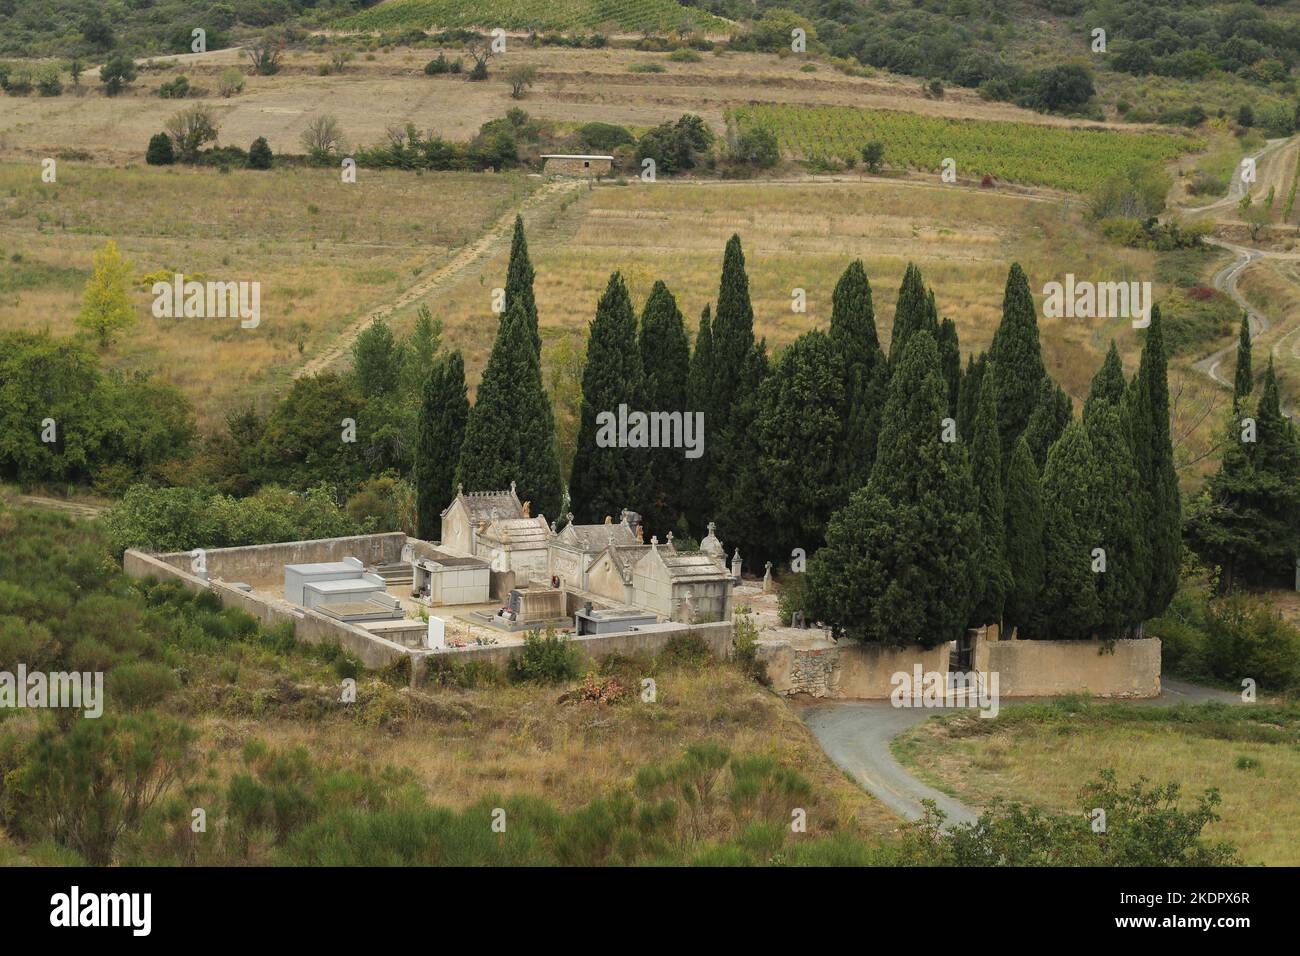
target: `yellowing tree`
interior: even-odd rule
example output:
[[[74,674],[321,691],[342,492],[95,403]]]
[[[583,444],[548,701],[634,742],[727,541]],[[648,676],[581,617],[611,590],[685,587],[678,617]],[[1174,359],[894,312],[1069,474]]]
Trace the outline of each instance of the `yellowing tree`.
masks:
[[[130,264],[123,259],[114,241],[110,239],[103,248],[93,254],[94,273],[84,288],[82,307],[75,320],[77,324],[96,335],[102,349],[111,344],[116,333],[135,324],[135,315],[129,294]]]

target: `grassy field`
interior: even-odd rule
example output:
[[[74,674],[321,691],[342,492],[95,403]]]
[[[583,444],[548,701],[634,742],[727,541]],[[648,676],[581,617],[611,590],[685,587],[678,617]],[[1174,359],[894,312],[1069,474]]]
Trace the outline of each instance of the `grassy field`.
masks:
[[[315,47],[286,50],[279,74],[245,77],[245,91],[226,99],[216,95],[219,73],[235,64],[247,71],[246,56],[238,48],[155,59],[121,95],[107,98],[89,75],[75,91],[65,73],[66,93],[58,98],[0,96],[0,159],[39,159],[73,148],[116,163],[141,162],[148,140],[175,112],[197,100],[212,106],[220,127],[220,142],[245,147],[262,135],[276,153],[302,153],[299,137],[314,115],[333,114],[352,146],[382,143],[388,126],[410,122],[451,139],[466,140],[484,123],[517,106],[552,122],[578,124],[599,121],[646,128],[690,112],[703,116],[720,136],[725,132],[725,110],[749,104],[839,105],[912,111],[929,116],[1015,121],[1043,125],[1067,125],[1068,120],[981,99],[974,91],[954,89],[938,100],[924,97],[915,79],[884,74],[854,78],[809,58],[750,53],[703,54],[699,62],[674,62],[666,54],[623,49],[530,48],[521,37],[509,40],[505,54],[491,58],[488,80],[471,84],[462,76],[426,76],[422,68],[442,50],[436,45],[387,47],[353,36]],[[512,100],[506,74],[518,63],[536,66],[539,75],[524,100]],[[180,73],[187,76],[196,94],[183,102],[158,97],[158,87]],[[356,54],[341,74],[318,75],[338,48]],[[632,73],[628,68],[648,62],[664,67],[662,73]],[[448,57],[465,57],[464,50],[446,48]]]
[[[609,32],[670,32],[690,24],[693,29],[709,33],[729,33],[730,24],[702,10],[686,8],[672,0],[502,0],[493,3],[490,12],[475,0],[386,0],[379,5],[342,19],[336,26],[347,29],[368,30],[390,30],[403,28],[498,27],[507,29],[584,30],[600,29]]]
[[[1078,210],[1028,198],[963,188],[845,177],[838,181],[600,185],[529,232],[530,249],[536,271],[536,294],[543,335],[550,337],[586,327],[611,271],[622,271],[638,309],[656,279],[662,278],[675,294],[693,335],[702,307],[716,298],[722,250],[730,234],[738,232],[744,245],[757,335],[767,337],[769,349],[780,348],[808,329],[828,324],[832,286],[852,259],[863,257],[872,286],[881,339],[888,342],[899,281],[908,262],[915,261],[935,290],[939,311],[957,322],[963,351],[986,349],[998,320],[1008,266],[1016,259],[1024,265],[1037,295],[1043,284],[1066,273],[1139,277],[1152,274],[1154,254],[1102,245],[1093,241]],[[1112,335],[1135,357],[1139,345],[1124,321],[1093,324],[1079,320],[1040,319],[1047,367],[1080,401]],[[492,278],[505,273],[505,252],[484,267],[485,281],[471,275],[441,296],[435,313],[443,316],[449,338],[464,349],[474,377],[486,360],[494,329],[483,325],[480,316]],[[808,312],[799,315],[791,311],[791,289],[807,290]]]
[[[1199,145],[1189,136],[1156,133],[1130,134],[1018,124],[942,119],[900,112],[834,107],[751,106],[734,109],[729,116],[741,131],[760,127],[774,133],[787,157],[817,161],[861,161],[862,146],[874,140],[885,144],[885,161],[890,167],[938,171],[946,156],[954,159],[959,177],[981,177],[987,174],[1001,180],[1080,191],[1087,190],[1113,174],[1146,163],[1164,163]]]
[[[928,721],[895,741],[895,754],[931,784],[971,804],[983,805],[995,798],[1013,799],[1063,811],[1079,811],[1078,790],[1102,769],[1114,768],[1122,785],[1144,776],[1154,783],[1179,782],[1187,807],[1207,787],[1217,788],[1223,801],[1218,811],[1222,819],[1206,828],[1206,838],[1227,840],[1238,846],[1246,863],[1293,866],[1300,862],[1300,848],[1294,839],[1300,820],[1295,794],[1300,786],[1300,713],[1292,708],[1228,708],[1220,704],[1170,710],[1131,705],[1063,701],[1053,705],[1023,705],[1004,710],[997,719],[959,717]]]
[[[163,271],[262,283],[262,322],[256,330],[241,330],[237,321],[155,319],[151,313],[152,298],[147,287],[136,290],[138,325],[105,355],[109,363],[128,369],[155,369],[190,395],[204,424],[221,421],[234,406],[265,393],[359,314],[390,299],[515,209],[541,181],[515,175],[439,174],[438,179],[394,172],[365,172],[355,184],[343,184],[333,170],[235,171],[147,167],[117,169],[62,162],[57,184],[40,184],[38,166],[0,164],[0,327],[71,333],[94,250],[114,238],[138,276]]]

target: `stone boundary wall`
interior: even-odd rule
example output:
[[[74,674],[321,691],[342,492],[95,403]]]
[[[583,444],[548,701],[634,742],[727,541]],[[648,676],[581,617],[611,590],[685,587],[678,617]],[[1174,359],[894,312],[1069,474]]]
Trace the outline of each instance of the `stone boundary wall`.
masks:
[[[376,534],[224,548],[204,549],[206,567],[209,578],[253,584],[283,583],[284,565],[339,561],[346,557],[355,557],[367,565],[398,561],[408,539],[402,532]],[[153,555],[156,560],[187,573],[191,566],[190,553],[182,551]]]
[[[773,689],[781,695],[804,694],[817,698],[840,699],[888,699],[894,688],[890,680],[900,670],[910,674],[918,663],[924,672],[947,673],[949,653],[947,643],[927,650],[918,645],[898,647],[843,642],[822,647],[798,648],[786,641],[759,643],[759,657],[766,665]]]
[[[999,674],[999,694],[1003,697],[1055,696],[1073,693],[1082,693],[1104,698],[1148,698],[1160,695],[1161,642],[1155,638],[1116,640],[1110,653],[1102,641],[998,641],[985,643],[987,664],[982,659],[977,645],[976,667]]]
[[[1160,694],[1161,648],[1159,639],[1118,640],[1109,653],[1102,641],[991,641],[978,634],[973,645],[972,668],[982,673],[997,673],[1000,698],[1047,697],[1078,693],[1103,698],[1150,698]],[[918,664],[924,673],[949,671],[949,648],[947,644],[927,650],[916,645],[902,648],[847,642],[800,648],[785,640],[759,643],[759,657],[766,665],[773,689],[783,695],[804,694],[815,698],[872,700],[889,699],[894,688],[890,681],[896,672],[912,673]]]
[[[171,578],[179,581],[194,594],[207,589],[216,594],[223,607],[233,607],[246,612],[268,627],[283,621],[291,622],[296,640],[310,644],[337,643],[356,656],[368,668],[377,669],[390,665],[409,652],[406,648],[355,626],[326,616],[309,609],[296,609],[286,605],[277,605],[223,582],[204,580],[186,570],[174,566],[169,558],[183,557],[188,568],[188,555],[181,553],[153,556],[129,548],[123,555],[123,571],[133,578]],[[328,539],[332,541],[347,541],[355,539]]]
[[[733,655],[734,625],[730,622],[713,622],[705,624],[656,625],[654,629],[577,637],[571,638],[573,645],[585,660],[593,660],[612,654],[630,655],[659,653],[676,637],[693,634],[703,641],[715,658],[728,661]],[[503,645],[471,646],[434,651],[422,650],[412,655],[419,660],[418,668],[422,671],[431,657],[438,657],[461,663],[480,661],[503,669],[513,657],[523,652],[523,645]]]
[[[504,668],[509,659],[522,651],[522,645],[495,645],[454,648],[438,651],[407,647],[369,631],[310,610],[272,602],[221,581],[206,581],[188,571],[190,558],[185,551],[156,556],[128,548],[123,557],[124,571],[133,578],[178,579],[190,592],[213,591],[224,606],[244,610],[268,627],[284,621],[291,622],[296,640],[311,644],[339,643],[370,669],[383,668],[408,655],[412,660],[412,685],[422,677],[426,659],[434,655],[461,661],[483,660]],[[693,633],[702,639],[716,658],[726,660],[732,656],[734,627],[730,621],[694,625],[660,624],[650,629],[574,638],[574,645],[582,656],[591,660],[611,654],[659,653],[674,637]],[[338,558],[319,557],[320,551],[281,545],[255,546],[249,549],[222,549],[227,551],[258,550],[259,560],[279,560],[280,555],[293,554],[296,561],[336,560],[350,553],[364,560],[372,560],[357,553],[357,544],[368,537],[393,540],[377,542],[380,549],[394,545],[398,554],[407,539],[400,534],[328,539],[317,542],[296,542],[291,545],[330,545],[331,551],[338,551]],[[207,552],[208,569],[212,574],[214,550]],[[228,566],[241,567],[237,560]],[[381,557],[373,560],[393,560]]]

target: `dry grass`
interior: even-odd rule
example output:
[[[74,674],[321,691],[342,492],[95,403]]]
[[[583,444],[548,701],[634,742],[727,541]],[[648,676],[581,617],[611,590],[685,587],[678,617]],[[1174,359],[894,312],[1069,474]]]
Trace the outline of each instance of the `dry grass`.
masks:
[[[300,152],[299,135],[314,115],[334,113],[353,145],[380,143],[388,125],[411,123],[463,140],[514,105],[552,121],[579,123],[601,121],[643,127],[674,119],[686,111],[703,115],[721,134],[725,109],[754,102],[841,105],[904,110],[938,116],[1012,120],[1053,125],[1085,125],[982,99],[972,90],[951,89],[942,99],[925,99],[917,79],[883,74],[869,78],[849,77],[822,63],[816,73],[800,72],[806,58],[752,53],[705,54],[700,62],[678,63],[663,55],[624,49],[584,50],[530,47],[511,39],[506,53],[493,59],[489,81],[469,84],[462,76],[425,76],[421,68],[440,51],[435,48],[398,48],[359,55],[340,75],[319,76],[316,71],[329,59],[329,50],[290,51],[276,76],[247,76],[245,91],[227,100],[215,95],[218,72],[232,64],[248,65],[237,49],[167,58],[175,66],[146,72],[120,97],[104,97],[91,77],[83,80],[84,95],[69,94],[56,98],[0,98],[0,158],[53,155],[61,148],[78,148],[117,162],[141,160],[148,138],[187,103],[157,97],[159,85],[182,71],[195,87],[208,89],[221,126],[221,142],[246,146],[264,135],[275,152]],[[538,80],[523,102],[511,100],[505,72],[519,62],[538,66]],[[658,74],[628,73],[629,65],[655,61],[666,69]],[[449,48],[449,57],[465,55]]]
[[[1096,240],[1077,209],[1027,197],[908,182],[851,179],[840,181],[639,184],[599,187],[530,231],[530,249],[537,272],[536,293],[544,335],[586,326],[611,271],[621,271],[638,306],[659,277],[670,285],[693,333],[702,307],[716,298],[723,247],[733,232],[742,236],[758,333],[773,349],[789,343],[803,331],[829,323],[830,293],[850,260],[862,257],[873,285],[878,327],[887,344],[898,286],[907,262],[916,261],[935,290],[940,313],[956,320],[964,352],[986,349],[997,323],[1009,264],[1018,259],[1025,267],[1037,296],[1045,282],[1064,275],[1145,278],[1151,274],[1153,254],[1103,245]],[[1137,342],[1126,322],[1091,323],[1084,320],[1040,319],[1045,356],[1050,372],[1081,400],[1112,334],[1136,365]],[[505,274],[504,255],[439,298],[450,339],[466,351],[467,363],[474,373],[484,365],[496,325],[482,320],[493,277]],[[791,290],[807,290],[808,312],[791,312]]]
[[[203,425],[220,421],[235,404],[256,399],[287,378],[293,367],[325,344],[361,312],[388,301],[512,209],[536,188],[540,180],[514,175],[445,173],[436,177],[380,171],[364,173],[355,184],[343,184],[332,170],[237,171],[225,175],[210,169],[95,167],[63,162],[57,185],[41,185],[31,166],[0,164],[0,250],[6,265],[0,277],[0,327],[71,333],[93,251],[114,238],[138,276],[162,270],[226,279],[245,279],[262,283],[262,322],[256,330],[240,330],[238,321],[154,319],[148,287],[136,292],[138,324],[105,356],[110,363],[129,369],[154,369],[192,397]]]
[[[572,809],[629,781],[643,765],[674,760],[693,742],[715,740],[739,754],[769,754],[806,776],[814,785],[814,808],[809,808],[810,834],[820,827],[882,833],[895,831],[899,821],[834,767],[805,727],[780,699],[727,666],[711,665],[698,670],[673,669],[657,677],[658,699],[655,704],[621,703],[611,706],[557,703],[564,688],[523,686],[432,692],[431,714],[404,720],[396,731],[367,728],[347,719],[323,720],[202,718],[199,722],[203,747],[222,780],[240,768],[242,746],[253,737],[279,748],[302,746],[323,762],[403,767],[413,771],[432,803],[459,808],[489,794],[541,796],[562,809]],[[361,686],[358,705],[375,689]]]
[[[1272,325],[1268,332],[1253,340],[1252,369],[1256,375],[1262,374],[1270,354],[1275,364],[1284,405],[1291,406],[1300,401],[1300,261],[1264,260],[1246,269],[1237,284],[1241,293],[1268,317]]]
[[[1294,797],[1300,784],[1300,749],[1292,744],[1221,740],[1181,724],[1106,720],[1071,726],[1055,722],[1040,724],[1023,722],[985,734],[960,737],[960,726],[932,720],[910,732],[904,751],[928,780],[968,803],[983,806],[996,797],[1040,805],[1057,811],[1078,811],[1078,790],[1105,768],[1113,768],[1124,785],[1142,775],[1153,783],[1179,782],[1186,807],[1207,787],[1218,788],[1223,801],[1218,811],[1222,819],[1206,828],[1206,838],[1231,841],[1249,864],[1293,866],[1300,862],[1300,849],[1293,837],[1300,825],[1300,805]],[[1238,769],[1238,757],[1254,758],[1260,765],[1252,769]]]

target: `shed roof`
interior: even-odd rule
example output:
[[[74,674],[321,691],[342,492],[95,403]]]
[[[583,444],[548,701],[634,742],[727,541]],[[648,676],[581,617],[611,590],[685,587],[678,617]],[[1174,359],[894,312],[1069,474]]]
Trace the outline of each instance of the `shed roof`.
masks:
[[[593,160],[602,160],[613,161],[614,157],[610,155],[584,154],[541,154],[542,160],[551,159]]]

